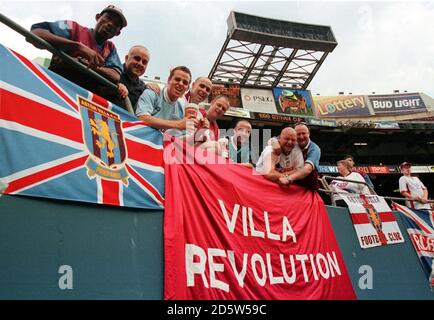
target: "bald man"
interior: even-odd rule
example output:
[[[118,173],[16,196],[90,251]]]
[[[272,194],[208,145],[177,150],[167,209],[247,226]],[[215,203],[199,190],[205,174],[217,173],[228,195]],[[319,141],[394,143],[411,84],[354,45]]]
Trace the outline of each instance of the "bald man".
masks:
[[[301,150],[297,144],[296,132],[293,128],[287,127],[282,130],[281,133],[277,139],[277,145],[267,145],[261,154],[256,165],[256,170],[261,173],[268,179],[274,182],[279,182],[279,179],[283,177],[286,172],[296,170],[302,167],[304,162]]]
[[[321,154],[321,150],[317,144],[310,140],[310,132],[307,126],[303,124],[300,124],[295,127],[296,136],[298,145],[301,150],[303,155],[304,163],[303,167],[296,171],[292,173],[283,176],[279,178],[279,183],[282,185],[288,185],[294,182],[310,190],[319,190],[318,175],[317,171]]]
[[[132,104],[133,108],[136,104],[141,94],[142,94],[146,87],[144,83],[139,77],[145,74],[150,58],[150,54],[147,48],[140,45],[135,46],[131,47],[128,53],[125,57],[125,62],[123,65],[123,73],[122,71],[120,82],[126,86],[128,90],[128,95]]]
[[[212,83],[211,80],[205,77],[198,77],[192,84],[192,88],[185,95],[185,97],[188,102],[198,104],[206,100],[211,92],[212,87]]]
[[[150,54],[148,49],[141,45],[136,45],[131,47],[128,53],[125,57],[125,62],[123,65],[123,70],[120,79],[120,83],[124,85],[128,91],[127,93],[134,111],[135,111],[137,102],[144,90],[147,88],[151,89],[158,94],[160,93],[159,85],[151,83],[145,84],[140,78],[145,73],[150,60]],[[126,95],[111,96],[109,100],[125,109],[126,109],[123,99]]]

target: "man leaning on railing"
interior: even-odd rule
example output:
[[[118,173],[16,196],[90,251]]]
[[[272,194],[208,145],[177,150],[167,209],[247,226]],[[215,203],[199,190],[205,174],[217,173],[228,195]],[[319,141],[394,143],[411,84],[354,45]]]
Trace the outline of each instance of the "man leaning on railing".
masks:
[[[50,43],[52,46],[65,52],[78,61],[107,79],[116,84],[119,82],[122,66],[115,45],[109,39],[119,35],[122,28],[126,27],[127,21],[121,10],[111,4],[95,16],[96,24],[94,29],[88,28],[80,25],[74,21],[64,20],[53,22],[43,22],[32,25],[31,32]],[[70,80],[84,88],[106,98],[107,89],[102,86],[91,79],[85,74],[67,64],[59,56],[53,56],[49,69]],[[123,97],[128,94],[125,87],[118,88],[120,93]]]
[[[401,194],[407,199],[406,206],[410,208],[431,210],[431,206],[428,202],[428,191],[424,184],[420,180],[419,178],[411,175],[411,165],[409,162],[405,162],[400,165],[401,173],[402,171],[403,175],[399,180],[399,189]]]
[[[345,160],[341,160],[337,162],[337,168],[340,176],[336,177],[340,180],[333,180],[330,184],[330,189],[334,192],[332,195],[332,200],[337,206],[341,206],[346,207],[346,202],[342,199],[341,194],[371,194],[368,188],[365,184],[365,180],[362,175],[358,173],[351,170],[351,166],[349,162]],[[361,183],[357,183],[358,180]],[[352,181],[345,181],[350,180]]]

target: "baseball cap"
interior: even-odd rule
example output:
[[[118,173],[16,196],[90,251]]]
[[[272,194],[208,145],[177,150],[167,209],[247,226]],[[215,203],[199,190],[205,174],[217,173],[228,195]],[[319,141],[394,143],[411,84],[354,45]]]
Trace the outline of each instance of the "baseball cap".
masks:
[[[110,5],[108,6],[102,10],[100,14],[102,14],[105,12],[111,12],[116,14],[121,18],[122,22],[122,27],[126,27],[127,25],[127,21],[121,9],[113,5]]]
[[[411,167],[411,164],[408,162],[402,162],[404,163],[400,164],[399,168],[406,167]]]

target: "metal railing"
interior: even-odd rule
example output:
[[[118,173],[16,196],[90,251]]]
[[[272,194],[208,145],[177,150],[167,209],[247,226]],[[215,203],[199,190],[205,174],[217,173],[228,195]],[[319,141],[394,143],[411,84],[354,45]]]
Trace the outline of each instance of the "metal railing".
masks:
[[[323,176],[323,177],[319,179],[319,180],[324,188],[321,188],[317,191],[328,194],[330,196],[331,200],[333,206],[336,206],[336,202],[333,196],[334,194],[338,194],[343,192],[334,191],[330,186],[330,185],[327,180],[335,180],[349,182],[358,184],[362,184],[367,186],[369,190],[371,195],[377,195],[374,189],[365,182],[358,181],[341,178],[329,176]],[[409,201],[411,200],[406,198],[400,197],[394,197],[384,196],[378,195],[385,199],[390,201],[391,202],[395,201],[399,201],[406,202],[404,201]],[[351,193],[351,195],[359,195],[364,193]],[[428,200],[427,203],[431,203],[430,204],[434,203],[434,200]]]
[[[30,43],[39,49],[45,49],[51,52],[51,53],[60,57],[69,65],[84,73],[93,79],[104,85],[117,92],[117,85],[107,79],[84,65],[78,62],[71,57],[67,54],[60,50],[59,50],[43,39],[34,34],[29,31],[13,21],[4,15],[0,13],[0,22],[4,24],[12,29],[26,38],[26,41]],[[125,99],[125,105],[128,111],[132,114],[134,114],[134,112],[130,101],[127,95]]]

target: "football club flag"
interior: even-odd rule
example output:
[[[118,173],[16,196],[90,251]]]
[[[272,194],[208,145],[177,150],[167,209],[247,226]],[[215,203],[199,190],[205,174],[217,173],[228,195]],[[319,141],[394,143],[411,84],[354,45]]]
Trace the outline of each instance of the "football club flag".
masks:
[[[350,212],[351,217],[361,248],[369,248],[379,246],[405,242],[398,224],[390,208],[384,199],[385,198],[375,195],[366,195],[362,194],[358,195],[350,195],[340,194],[342,198],[346,203]]]
[[[164,177],[162,135],[159,131],[149,127],[121,108],[46,69],[34,64],[19,54],[0,45],[0,179],[7,187],[4,194],[24,195],[132,207],[155,209],[164,207]]]

